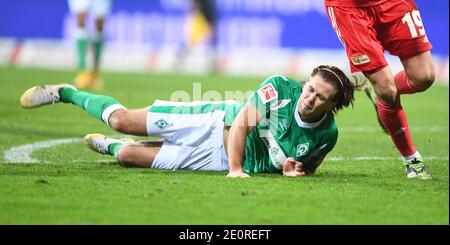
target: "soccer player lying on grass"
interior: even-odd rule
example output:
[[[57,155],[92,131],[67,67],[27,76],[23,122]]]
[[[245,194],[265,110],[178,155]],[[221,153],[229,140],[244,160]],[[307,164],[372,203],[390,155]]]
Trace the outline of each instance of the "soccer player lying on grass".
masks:
[[[27,90],[20,99],[21,106],[31,108],[59,102],[75,104],[120,133],[141,136],[155,136],[163,138],[163,142],[132,142],[106,137],[100,134],[90,134],[85,137],[85,142],[90,149],[100,153],[114,155],[120,164],[127,166],[149,167],[163,169],[180,169],[229,171],[227,177],[248,177],[250,173],[281,173],[286,176],[302,176],[314,172],[335,145],[338,135],[333,113],[353,103],[355,86],[339,68],[331,66],[319,66],[313,70],[308,81],[304,84],[282,76],[273,76],[264,81],[256,91],[250,96],[245,104],[238,103],[234,101],[214,102],[172,102],[156,100],[152,106],[139,109],[128,110],[113,98],[80,91],[68,84],[36,86]]]

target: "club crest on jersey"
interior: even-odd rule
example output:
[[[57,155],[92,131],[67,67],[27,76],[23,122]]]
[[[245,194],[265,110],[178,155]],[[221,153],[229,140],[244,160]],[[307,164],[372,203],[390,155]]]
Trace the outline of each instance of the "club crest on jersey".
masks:
[[[274,87],[271,83],[269,83],[258,90],[257,92],[260,98],[264,104],[273,100],[277,98],[278,96],[277,92]]]
[[[365,64],[370,62],[370,60],[368,56],[364,54],[365,55],[361,55],[350,57],[351,60],[354,65],[358,65]]]
[[[298,157],[303,156],[307,154],[309,149],[309,143],[305,143],[297,145],[296,157]]]
[[[166,128],[172,125],[170,124],[163,119],[161,119],[159,120],[155,122],[154,121],[154,125],[161,129],[162,129]]]

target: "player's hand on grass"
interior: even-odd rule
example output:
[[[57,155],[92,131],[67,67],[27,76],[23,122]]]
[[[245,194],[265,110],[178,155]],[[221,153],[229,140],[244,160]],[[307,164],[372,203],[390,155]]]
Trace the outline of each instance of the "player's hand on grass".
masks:
[[[250,177],[249,175],[241,171],[232,171],[232,172],[230,171],[227,175],[226,177],[233,178],[245,178]]]
[[[303,164],[300,162],[291,157],[290,157],[286,159],[283,164],[283,175],[286,176],[296,177],[297,176],[305,176],[306,174],[306,173],[303,169]]]

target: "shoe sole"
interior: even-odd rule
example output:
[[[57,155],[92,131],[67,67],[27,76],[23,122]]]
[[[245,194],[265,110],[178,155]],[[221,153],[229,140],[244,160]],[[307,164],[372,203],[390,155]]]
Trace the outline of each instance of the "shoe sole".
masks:
[[[102,134],[98,134],[98,133],[96,134],[90,134],[86,135],[84,139],[84,143],[87,147],[93,151],[100,153],[105,154],[105,153],[98,151],[93,145],[94,140],[98,138],[107,138]]]
[[[412,179],[425,180],[431,180],[432,178],[432,176],[424,176],[416,175],[414,176],[410,176],[412,177],[407,176],[408,179]]]
[[[34,104],[32,100],[30,99],[35,92],[36,94],[36,90],[40,89],[44,89],[44,86],[35,86],[25,91],[23,95],[21,96],[20,101],[20,105],[24,108],[35,108],[43,105],[45,104]]]
[[[35,93],[46,88],[46,86],[52,87],[51,86],[69,87],[73,89],[77,90],[75,86],[72,85],[67,83],[62,83],[64,84],[47,85],[43,85],[35,86],[25,91],[22,95],[20,99],[20,105],[24,108],[35,108],[46,105],[51,104],[53,103],[49,102],[51,103],[43,103],[37,104],[32,101],[31,98],[33,98]]]

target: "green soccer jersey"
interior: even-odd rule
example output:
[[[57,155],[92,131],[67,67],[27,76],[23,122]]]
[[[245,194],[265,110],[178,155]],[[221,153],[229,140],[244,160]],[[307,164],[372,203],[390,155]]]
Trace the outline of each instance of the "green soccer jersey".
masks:
[[[315,123],[305,123],[301,119],[297,110],[300,96],[303,88],[303,84],[283,76],[272,76],[262,83],[258,89],[248,98],[248,103],[252,104],[258,109],[262,116],[262,120],[246,139],[244,169],[246,173],[282,172],[282,165],[286,157],[292,157],[303,163],[306,168],[312,172],[316,169],[315,163],[321,155],[326,155],[334,146],[337,140],[338,133],[332,112],[328,112],[322,119]]]

